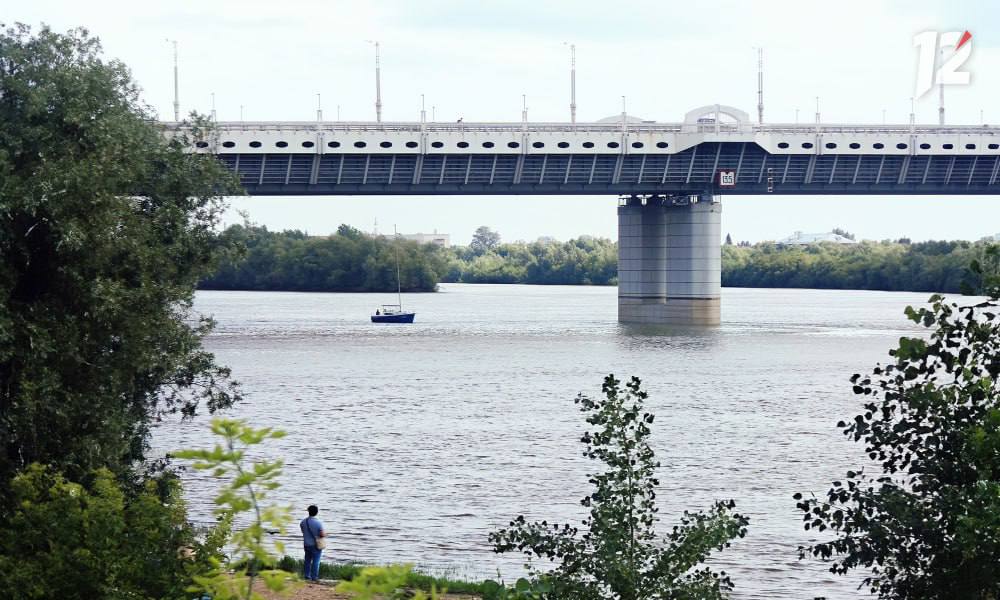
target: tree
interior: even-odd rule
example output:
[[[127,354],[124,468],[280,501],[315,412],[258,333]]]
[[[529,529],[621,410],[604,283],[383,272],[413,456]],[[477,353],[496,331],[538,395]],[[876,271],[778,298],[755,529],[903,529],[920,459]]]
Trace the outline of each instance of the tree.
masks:
[[[481,254],[497,248],[500,244],[500,234],[492,230],[486,226],[481,226],[476,229],[469,247],[477,254]]]
[[[733,246],[733,241],[731,235],[727,233],[725,240],[725,245],[729,246]]]
[[[173,457],[192,461],[196,470],[210,471],[213,477],[230,479],[215,499],[217,516],[224,522],[234,520],[240,513],[250,512],[250,524],[234,533],[228,544],[231,550],[230,564],[224,566],[218,561],[210,572],[194,576],[195,588],[218,600],[264,600],[254,588],[259,576],[269,591],[280,592],[288,586],[289,576],[285,571],[263,567],[274,564],[276,560],[264,542],[265,532],[270,531],[283,533],[290,516],[290,508],[266,504],[269,493],[281,486],[278,482],[283,464],[282,460],[246,463],[246,453],[267,439],[279,439],[285,436],[283,431],[269,428],[255,429],[247,425],[245,421],[215,418],[212,422],[212,432],[223,440],[212,449],[189,449],[177,451]],[[273,542],[279,557],[285,546],[280,542]]]
[[[851,240],[855,240],[855,235],[841,228],[837,227],[832,230],[833,234],[839,235],[843,237]]]
[[[994,298],[1000,297],[1000,244],[987,244],[981,251],[979,257],[971,261],[962,284],[962,293],[968,295],[985,295]]]
[[[195,282],[211,271],[227,246],[215,233],[224,195],[237,193],[236,181],[214,157],[189,152],[193,139],[181,135],[168,140],[148,109],[141,104],[127,68],[118,61],[101,59],[100,43],[81,28],[62,35],[43,26],[34,36],[28,26],[18,25],[0,31],[0,274],[0,518],[2,522],[12,475],[33,462],[50,464],[74,481],[103,466],[121,475],[144,457],[151,423],[166,412],[193,415],[202,404],[212,411],[230,405],[238,395],[236,388],[224,383],[228,374],[200,344],[213,323],[191,312]],[[205,134],[196,119],[192,136]]]
[[[993,287],[992,300],[963,307],[932,295],[929,308],[906,308],[907,317],[928,329],[928,336],[901,338],[898,347],[890,352],[894,362],[874,368],[871,375],[851,377],[854,392],[864,398],[864,412],[839,425],[848,438],[864,444],[869,459],[879,464],[873,469],[866,467],[848,471],[843,481],[835,481],[824,497],[795,495],[807,530],[832,531],[835,539],[800,549],[800,554],[833,560],[831,571],[842,574],[856,568],[869,570],[864,582],[879,598],[898,600],[943,600],[947,599],[994,600],[1000,596],[1000,570],[996,569],[1000,548],[1000,385],[1000,318],[997,313],[999,289]]]
[[[713,550],[727,547],[732,539],[745,536],[748,519],[734,512],[734,501],[717,502],[708,513],[685,513],[680,522],[661,542],[656,534],[657,510],[655,506],[656,469],[660,466],[647,442],[654,416],[642,408],[647,395],[635,376],[624,386],[610,374],[602,385],[603,398],[591,399],[581,394],[576,401],[595,430],[586,432],[580,440],[587,447],[583,455],[606,465],[605,471],[587,475],[596,489],[580,502],[591,511],[583,522],[586,532],[579,536],[578,528],[544,521],[529,523],[520,515],[505,528],[489,534],[495,552],[522,551],[529,559],[528,567],[536,577],[544,575],[529,561],[542,557],[560,562],[546,577],[553,584],[552,599],[615,600],[713,599],[724,598],[733,585],[727,575],[700,566]]]

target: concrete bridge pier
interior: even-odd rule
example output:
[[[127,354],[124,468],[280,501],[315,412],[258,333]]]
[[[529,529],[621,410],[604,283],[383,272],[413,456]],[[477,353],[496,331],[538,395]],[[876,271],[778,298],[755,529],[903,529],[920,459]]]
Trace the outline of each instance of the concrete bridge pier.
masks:
[[[624,196],[618,209],[619,227],[618,294],[620,323],[699,325],[719,325],[721,317],[721,204],[711,193],[698,196]]]

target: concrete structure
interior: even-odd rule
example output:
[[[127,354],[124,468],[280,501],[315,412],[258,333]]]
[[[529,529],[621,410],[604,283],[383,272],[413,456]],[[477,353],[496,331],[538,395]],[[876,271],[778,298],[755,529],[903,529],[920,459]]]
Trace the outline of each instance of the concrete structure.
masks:
[[[410,234],[399,234],[400,237],[406,240],[413,241],[423,244],[434,244],[445,248],[450,247],[450,234],[440,234],[435,232],[431,234],[420,233]]]
[[[595,123],[528,123],[497,123],[361,122],[222,122],[208,139],[191,140],[193,152],[213,153],[236,173],[251,195],[558,194],[598,194],[626,196],[620,214],[619,316],[622,321],[711,324],[720,320],[719,194],[1000,194],[1000,128],[988,126],[898,125],[753,123],[745,112],[724,105],[707,105],[688,112],[681,123],[657,123],[623,115]],[[169,136],[184,131],[175,123],[163,125]]]
[[[848,244],[856,244],[856,241],[838,234],[832,232],[816,233],[804,233],[800,231],[796,231],[792,235],[777,242],[777,244],[784,245],[808,245],[822,243]]]
[[[753,124],[745,113],[729,106],[709,105],[689,112],[682,123],[637,122],[624,115],[618,122],[580,123],[489,123],[221,122],[213,138],[196,141],[195,151],[214,153],[238,174],[243,185],[252,195],[555,194],[657,194],[684,195],[710,192],[734,194],[1000,194],[1000,128],[988,126],[847,125]]]
[[[721,204],[716,197],[706,194],[701,196],[685,197],[653,196],[646,197],[634,196],[623,198],[618,210],[619,220],[619,320],[625,322],[655,324],[718,325],[721,313]]]

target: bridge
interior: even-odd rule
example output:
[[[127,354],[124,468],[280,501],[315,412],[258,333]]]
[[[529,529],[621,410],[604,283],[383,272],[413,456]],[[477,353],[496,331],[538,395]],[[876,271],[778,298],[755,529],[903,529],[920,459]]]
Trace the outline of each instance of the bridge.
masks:
[[[721,194],[792,194],[805,195],[1000,194],[1000,127],[980,126],[813,124],[757,124],[744,112],[730,106],[710,105],[689,111],[681,123],[660,123],[622,116],[594,123],[262,122],[221,122],[209,138],[195,141],[194,151],[214,154],[236,173],[250,195],[295,195],[598,194],[619,196],[619,318],[622,322],[712,324],[720,321],[721,263]]]

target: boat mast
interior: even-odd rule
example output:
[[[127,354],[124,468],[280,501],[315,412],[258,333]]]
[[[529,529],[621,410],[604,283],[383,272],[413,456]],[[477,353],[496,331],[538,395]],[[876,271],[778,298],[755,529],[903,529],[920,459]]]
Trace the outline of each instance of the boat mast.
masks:
[[[402,311],[401,296],[401,287],[400,268],[398,248],[399,236],[394,223],[394,245],[397,273],[397,290],[398,302],[400,307],[400,311]]]

